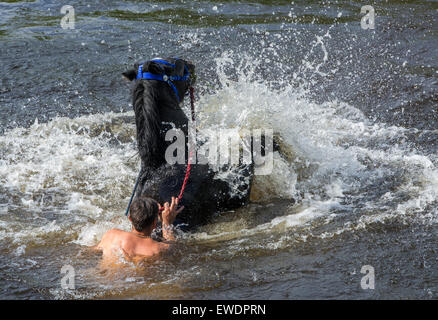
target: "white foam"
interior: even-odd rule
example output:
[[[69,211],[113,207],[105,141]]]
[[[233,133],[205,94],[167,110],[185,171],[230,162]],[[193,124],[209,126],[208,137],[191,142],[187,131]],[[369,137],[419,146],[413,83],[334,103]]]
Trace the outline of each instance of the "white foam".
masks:
[[[414,149],[407,141],[407,134],[418,133],[418,129],[407,129],[382,123],[371,123],[358,108],[335,100],[320,104],[309,101],[306,97],[306,92],[290,85],[276,90],[267,82],[258,81],[255,72],[258,60],[254,59],[243,60],[237,67],[232,52],[225,52],[217,60],[217,72],[221,85],[214,94],[201,97],[198,109],[199,124],[204,129],[211,129],[240,127],[251,128],[271,128],[278,132],[292,151],[293,161],[289,163],[283,159],[277,159],[276,168],[271,176],[263,177],[256,177],[254,188],[264,194],[267,199],[277,196],[294,198],[305,202],[302,211],[276,218],[271,222],[249,230],[243,226],[238,232],[234,230],[209,233],[200,233],[194,236],[200,240],[229,239],[252,235],[262,230],[275,228],[280,225],[289,228],[302,225],[322,216],[328,216],[327,223],[337,215],[333,213],[342,208],[339,204],[347,193],[356,193],[368,183],[385,177],[389,179],[401,169],[405,171],[405,183],[396,190],[387,192],[380,200],[372,199],[361,205],[380,214],[362,217],[355,227],[340,228],[339,232],[361,228],[378,220],[384,222],[409,212],[412,219],[431,223],[437,222],[437,210],[432,208],[426,215],[425,210],[437,201],[437,155],[425,155]],[[410,199],[399,203],[396,208],[388,206],[383,202],[397,202],[402,192],[409,194]],[[232,80],[228,75],[229,70],[234,68],[237,74]],[[308,173],[303,180],[298,178],[298,171]]]
[[[75,119],[63,118],[55,118],[49,122],[41,124],[37,121],[29,128],[16,128],[0,136],[0,151],[3,152],[0,168],[0,182],[12,194],[22,192],[20,209],[26,210],[30,215],[44,217],[47,210],[62,215],[62,221],[60,225],[53,221],[47,225],[38,227],[13,221],[9,223],[9,228],[0,233],[0,237],[11,237],[16,244],[36,238],[42,240],[42,235],[55,232],[70,233],[82,227],[76,224],[87,220],[80,217],[89,217],[109,219],[118,214],[111,210],[126,200],[126,190],[130,190],[137,174],[137,159],[129,159],[135,152],[134,136],[130,141],[114,145],[110,143],[119,136],[134,135],[134,123],[111,124],[114,119],[117,123],[119,117],[132,116],[132,112],[123,114],[105,114],[80,117]],[[10,205],[1,209],[10,211]],[[109,134],[107,127],[111,130]]]
[[[15,249],[14,254],[16,256],[22,256],[24,253],[25,255],[26,245],[22,245],[20,246],[19,246]]]
[[[272,220],[269,224],[273,227],[283,224],[288,228],[304,224],[316,218],[320,217],[329,213],[332,208],[337,208],[341,207],[338,202],[332,200],[328,200],[330,201],[316,202],[312,203],[312,207],[307,208],[298,213],[296,213],[285,216],[278,217]]]

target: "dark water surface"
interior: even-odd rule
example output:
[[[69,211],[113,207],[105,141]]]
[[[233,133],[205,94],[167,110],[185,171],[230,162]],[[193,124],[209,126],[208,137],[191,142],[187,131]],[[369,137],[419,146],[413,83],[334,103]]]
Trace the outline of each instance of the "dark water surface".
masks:
[[[254,1],[192,2],[88,1],[0,1],[0,299],[106,298],[196,298],[247,299],[343,298],[364,299],[438,299],[438,1]],[[86,248],[97,243],[105,231],[113,227],[130,228],[123,214],[139,168],[129,85],[120,75],[136,62],[157,56],[178,56],[190,59],[197,65],[197,115],[200,128],[216,130],[223,128],[272,128],[281,134],[288,159],[275,154],[273,175],[256,177],[252,204],[242,209],[217,216],[211,224],[182,235],[176,250],[135,267],[127,261],[119,272],[99,267],[100,257]],[[60,286],[62,265],[73,265],[76,275],[76,290],[65,291]],[[363,4],[372,4],[376,13],[375,30],[362,30],[360,9]],[[61,29],[61,6],[72,5],[76,13],[75,29]],[[375,269],[375,290],[363,290],[360,286],[364,264]]]

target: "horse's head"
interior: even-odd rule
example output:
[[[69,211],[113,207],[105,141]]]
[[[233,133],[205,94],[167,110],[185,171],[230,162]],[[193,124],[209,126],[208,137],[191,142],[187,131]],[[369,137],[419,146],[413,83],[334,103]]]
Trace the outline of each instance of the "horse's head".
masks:
[[[182,101],[190,86],[194,85],[196,80],[195,71],[195,66],[189,61],[177,58],[155,58],[140,64],[134,64],[134,68],[121,74],[130,81],[143,79],[150,80],[157,80],[166,82],[172,88],[175,93],[175,97],[178,103]]]
[[[165,151],[169,142],[164,139],[165,132],[171,128],[177,128],[182,130],[187,135],[188,119],[184,112],[179,105],[182,101],[190,86],[194,84],[195,80],[195,68],[193,64],[185,60],[176,58],[156,58],[140,64],[134,64],[134,69],[124,72],[123,76],[131,81],[135,80],[135,84],[133,92],[133,106],[135,114],[137,133],[137,141],[143,167],[158,167],[165,163]]]

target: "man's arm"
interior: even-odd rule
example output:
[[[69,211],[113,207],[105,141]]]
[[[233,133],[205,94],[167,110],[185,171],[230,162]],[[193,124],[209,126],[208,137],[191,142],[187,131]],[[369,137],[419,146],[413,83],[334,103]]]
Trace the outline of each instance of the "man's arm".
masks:
[[[175,197],[172,197],[171,204],[167,202],[164,204],[164,208],[161,214],[162,228],[163,232],[163,236],[166,240],[170,241],[174,241],[175,239],[173,232],[173,223],[176,217],[184,208],[184,206],[178,209],[176,209],[178,205],[179,199]]]

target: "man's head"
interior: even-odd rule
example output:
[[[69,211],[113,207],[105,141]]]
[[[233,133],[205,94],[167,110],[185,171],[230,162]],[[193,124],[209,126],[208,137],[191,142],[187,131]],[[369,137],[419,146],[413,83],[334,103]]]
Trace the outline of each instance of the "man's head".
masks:
[[[129,218],[133,226],[136,231],[140,232],[150,227],[155,224],[158,218],[159,208],[158,202],[151,198],[143,196],[138,196],[132,203],[129,210]]]

